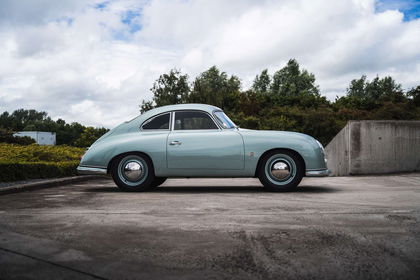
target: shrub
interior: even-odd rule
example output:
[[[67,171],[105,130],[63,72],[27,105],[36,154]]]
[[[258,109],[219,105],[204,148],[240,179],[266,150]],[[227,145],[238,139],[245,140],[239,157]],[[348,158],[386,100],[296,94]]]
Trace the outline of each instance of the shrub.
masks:
[[[22,145],[29,145],[34,144],[37,142],[34,139],[28,136],[13,136],[13,142],[9,142],[12,143],[14,143]]]
[[[85,150],[86,149],[73,147],[65,146],[43,146],[35,144],[30,145],[26,146],[13,144],[0,143],[0,162],[58,162],[75,161],[79,161]]]
[[[13,144],[0,143],[0,181],[10,181],[45,178],[72,176],[77,175],[76,168],[82,155],[85,149],[65,146],[42,146],[34,144],[26,146]]]
[[[73,176],[77,175],[76,168],[78,164],[78,161],[73,161],[71,162],[19,162],[21,163],[13,162],[0,162],[0,182],[13,181],[31,179],[51,178],[56,177]]]

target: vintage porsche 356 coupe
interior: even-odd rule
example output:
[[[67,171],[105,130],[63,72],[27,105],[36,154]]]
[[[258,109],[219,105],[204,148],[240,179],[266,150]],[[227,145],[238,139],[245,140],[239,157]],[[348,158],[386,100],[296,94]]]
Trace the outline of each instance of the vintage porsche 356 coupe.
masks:
[[[182,104],[159,107],[151,110],[114,128],[101,137],[86,151],[77,169],[80,174],[110,174],[118,187],[125,191],[141,191],[161,185],[168,177],[257,177],[268,190],[277,191],[288,191],[297,187],[303,176],[326,177],[329,172],[326,166],[326,161],[322,145],[312,137],[301,133],[278,131],[263,131],[244,129],[237,127],[222,110],[213,106],[202,104]]]

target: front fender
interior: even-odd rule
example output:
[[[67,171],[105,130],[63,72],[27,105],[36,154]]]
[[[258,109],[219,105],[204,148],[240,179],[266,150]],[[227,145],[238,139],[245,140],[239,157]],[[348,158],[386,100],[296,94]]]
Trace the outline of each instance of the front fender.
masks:
[[[326,169],[325,155],[324,154],[323,149],[314,138],[308,135],[300,133],[279,131],[268,131],[246,130],[241,129],[240,132],[243,136],[245,147],[245,155],[247,159],[248,166],[246,167],[252,170],[256,170],[259,160],[264,153],[270,150],[277,149],[288,149],[297,152],[303,159],[305,164],[306,170],[313,170]]]

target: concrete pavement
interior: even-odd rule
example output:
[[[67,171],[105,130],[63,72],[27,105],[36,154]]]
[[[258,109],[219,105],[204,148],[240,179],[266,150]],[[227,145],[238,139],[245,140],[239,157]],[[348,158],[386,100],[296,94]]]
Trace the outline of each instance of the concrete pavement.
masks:
[[[295,193],[265,193],[257,179],[172,179],[154,191],[143,193],[124,193],[119,191],[111,180],[97,180],[58,187],[0,196],[0,279],[235,279],[417,279],[420,273],[420,173],[383,176],[305,178]]]

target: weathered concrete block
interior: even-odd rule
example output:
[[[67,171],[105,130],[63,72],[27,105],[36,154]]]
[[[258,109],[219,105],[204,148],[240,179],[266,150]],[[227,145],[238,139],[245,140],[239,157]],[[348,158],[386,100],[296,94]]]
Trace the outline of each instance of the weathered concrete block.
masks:
[[[339,176],[357,174],[374,174],[398,172],[413,171],[420,171],[420,121],[349,121],[347,124],[326,147],[326,152],[328,160],[328,166],[333,176]]]

